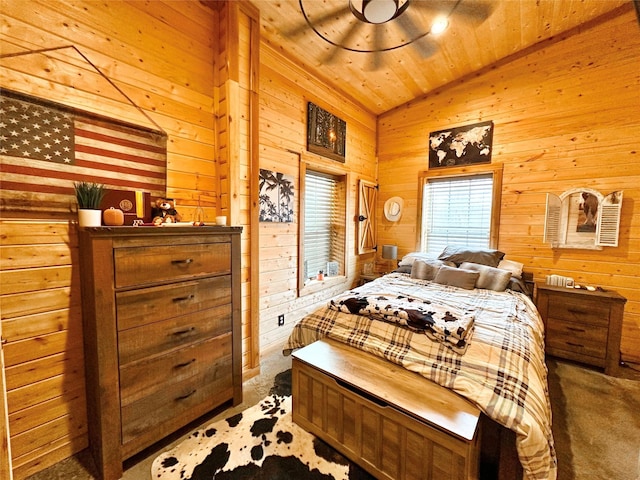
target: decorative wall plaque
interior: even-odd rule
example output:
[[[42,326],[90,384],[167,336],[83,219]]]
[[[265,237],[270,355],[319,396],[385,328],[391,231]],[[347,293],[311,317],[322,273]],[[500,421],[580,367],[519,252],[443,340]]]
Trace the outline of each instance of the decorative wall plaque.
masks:
[[[346,122],[309,101],[308,107],[307,142],[307,150],[343,163],[345,162],[346,128]]]

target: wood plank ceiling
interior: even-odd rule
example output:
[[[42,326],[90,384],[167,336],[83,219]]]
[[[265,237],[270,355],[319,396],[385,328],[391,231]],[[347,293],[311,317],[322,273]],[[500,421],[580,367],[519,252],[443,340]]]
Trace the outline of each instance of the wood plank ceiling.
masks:
[[[478,71],[539,42],[557,36],[625,5],[629,7],[631,0],[461,0],[413,0],[403,15],[381,27],[360,23],[349,9],[348,0],[250,0],[260,10],[262,39],[325,82],[337,86],[348,96],[374,114],[380,114],[431,92],[437,88]],[[301,10],[301,3],[312,21],[317,21],[318,30],[329,39],[357,49],[371,49],[378,45],[384,47],[428,31],[435,16],[450,13],[448,30],[438,36],[429,34],[408,46],[380,53],[360,53],[340,49],[321,39],[307,24]]]

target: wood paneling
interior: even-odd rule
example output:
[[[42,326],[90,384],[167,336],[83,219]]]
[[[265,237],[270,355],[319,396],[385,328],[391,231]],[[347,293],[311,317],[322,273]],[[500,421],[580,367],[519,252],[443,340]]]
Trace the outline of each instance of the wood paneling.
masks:
[[[414,2],[401,17],[408,17],[418,32],[428,32],[435,16],[447,14],[454,3],[458,6],[449,19],[449,28],[439,36],[428,35],[409,46],[375,55],[337,49],[323,40],[308,27],[300,9],[301,2],[312,19],[324,18],[320,30],[331,39],[339,43],[344,39],[356,48],[370,48],[375,46],[376,38],[371,26],[361,25],[347,41],[345,33],[356,21],[343,0],[284,0],[274,1],[250,0],[262,10],[262,34],[265,42],[284,51],[296,64],[303,65],[306,72],[321,79],[376,114],[381,114],[465,76],[492,65],[513,53],[550,38],[560,38],[567,30],[616,10],[633,11],[629,0],[493,0],[489,2]],[[398,25],[403,23],[399,19],[384,25],[384,41],[399,37],[406,39],[408,34]],[[480,4],[480,8],[474,10],[474,5]]]
[[[167,133],[167,195],[176,199],[178,211],[189,221],[199,203],[205,211],[205,221],[212,223],[220,207],[220,188],[216,160],[214,65],[217,44],[216,13],[199,2],[154,1],[74,2],[30,0],[3,4],[2,54],[74,45],[115,84],[110,84],[79,56],[65,51],[0,59],[0,86],[107,116],[154,128],[154,123]],[[17,479],[23,478],[88,446],[80,290],[78,271],[77,236],[73,215],[52,218],[44,214],[39,218],[13,216],[1,221],[2,243],[0,250],[0,300],[2,304],[2,337],[7,343],[3,347],[6,365],[9,416],[14,473]]]
[[[297,320],[332,295],[349,287],[356,281],[363,260],[374,255],[357,256],[356,217],[359,178],[375,180],[377,174],[375,153],[376,131],[376,120],[374,116],[309,74],[263,43],[261,48],[260,93],[260,167],[294,177],[294,223],[259,223],[253,227],[260,235],[259,265],[260,279],[259,299],[260,321],[260,351],[281,347]],[[298,259],[298,230],[300,195],[300,160],[344,169],[352,173],[348,189],[349,221],[347,225],[348,264],[347,281],[301,297],[297,295]],[[344,165],[306,151],[306,113],[309,100],[345,120],[347,124],[347,157]],[[285,314],[285,326],[278,326],[277,316]]]
[[[77,241],[70,242],[69,221],[32,221],[4,219],[0,223],[2,234],[0,282],[2,286],[0,297],[2,304],[2,338],[7,343],[3,346],[13,466],[16,478],[20,478],[87,446],[87,424],[84,385],[84,363],[78,274],[74,267],[77,263]],[[30,229],[34,233],[29,240]]]
[[[625,309],[621,348],[623,360],[638,362],[640,357],[640,217],[633,212],[640,199],[640,167],[636,140],[640,135],[637,113],[640,109],[640,78],[638,74],[640,47],[637,19],[634,12],[627,11],[615,17],[575,31],[570,35],[550,41],[487,70],[381,116],[379,122],[379,211],[387,198],[398,195],[405,199],[405,209],[399,222],[393,224],[380,217],[379,243],[398,243],[401,256],[417,248],[418,172],[427,168],[428,135],[430,131],[485,120],[494,120],[493,161],[504,165],[499,247],[511,259],[522,262],[539,282],[549,273],[571,276],[577,283],[598,285],[617,291],[628,299]],[[605,194],[618,189],[625,190],[618,248],[605,247],[602,251],[563,249],[553,250],[543,240],[546,192],[560,194],[566,190],[581,187],[593,188]]]

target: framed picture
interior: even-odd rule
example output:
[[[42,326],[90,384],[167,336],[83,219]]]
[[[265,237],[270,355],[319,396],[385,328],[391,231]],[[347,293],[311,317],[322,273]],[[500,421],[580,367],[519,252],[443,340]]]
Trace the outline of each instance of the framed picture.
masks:
[[[307,150],[343,163],[345,162],[346,129],[346,122],[316,105],[308,101],[307,144]]]
[[[436,168],[475,164],[490,163],[492,151],[493,121],[487,121],[474,124],[437,131],[429,133],[429,168]]]
[[[260,169],[259,186],[259,207],[260,205],[259,218],[259,222],[279,222],[288,223],[293,222],[294,204],[294,178],[291,176],[264,169]]]

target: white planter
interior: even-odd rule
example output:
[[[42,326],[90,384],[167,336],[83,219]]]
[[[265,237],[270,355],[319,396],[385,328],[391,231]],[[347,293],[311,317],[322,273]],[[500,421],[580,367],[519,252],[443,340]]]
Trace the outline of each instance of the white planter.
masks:
[[[98,209],[97,210],[87,209],[78,209],[78,219],[79,227],[97,227],[101,226],[102,222],[102,210]]]

